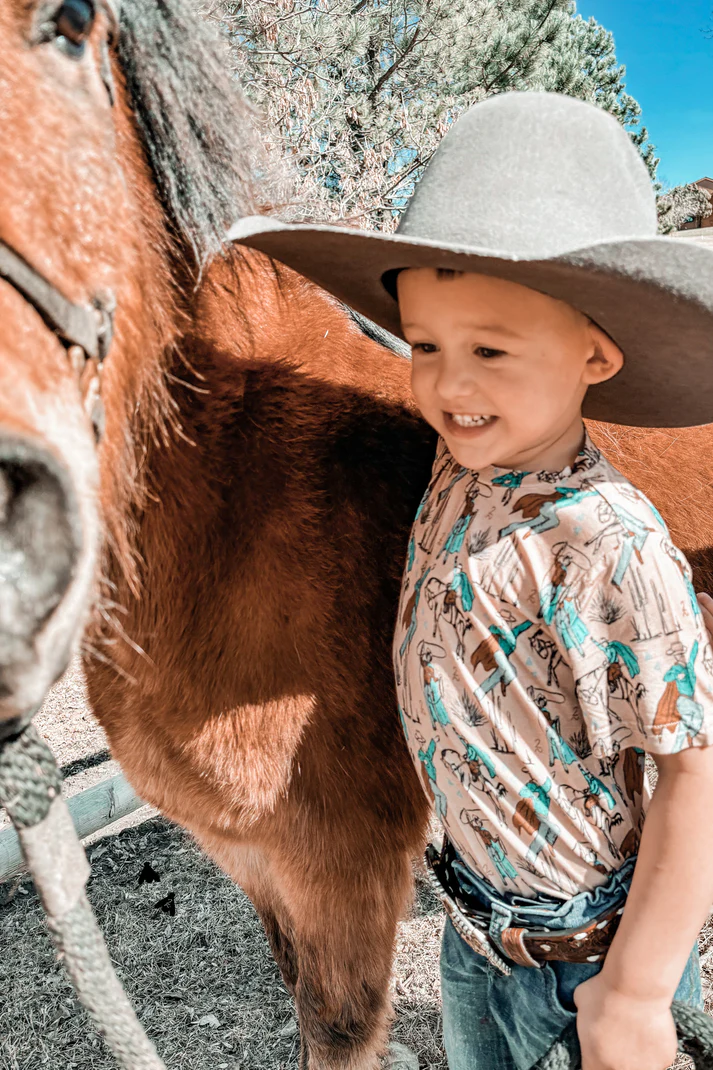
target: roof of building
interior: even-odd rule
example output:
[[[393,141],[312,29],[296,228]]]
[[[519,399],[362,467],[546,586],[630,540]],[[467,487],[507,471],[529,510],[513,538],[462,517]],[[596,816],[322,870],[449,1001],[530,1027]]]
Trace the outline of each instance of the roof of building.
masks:
[[[696,241],[706,245],[713,249],[713,227],[698,228],[685,230],[675,231],[667,236],[685,239],[691,241]]]

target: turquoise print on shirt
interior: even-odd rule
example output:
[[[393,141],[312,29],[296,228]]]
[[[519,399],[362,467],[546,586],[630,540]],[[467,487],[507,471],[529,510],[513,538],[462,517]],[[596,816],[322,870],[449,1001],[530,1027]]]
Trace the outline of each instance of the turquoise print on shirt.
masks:
[[[513,506],[513,512],[520,511],[525,519],[510,524],[500,531],[500,538],[504,537],[524,528],[529,528],[531,533],[543,533],[559,526],[560,522],[557,514],[560,509],[577,504],[594,493],[590,490],[572,487],[559,486],[550,494],[528,494],[519,499]]]
[[[659,701],[656,718],[653,729],[654,733],[661,736],[668,730],[672,730],[674,735],[674,751],[678,751],[685,746],[688,738],[694,738],[701,730],[703,724],[704,712],[703,706],[694,699],[696,684],[695,662],[699,651],[699,645],[697,640],[692,647],[690,657],[686,660],[686,652],[682,644],[676,642],[669,652],[676,658],[675,662],[665,673],[663,677],[666,687]]]
[[[441,822],[446,822],[448,811],[448,804],[447,797],[438,785],[435,765],[433,760],[437,744],[435,739],[431,739],[428,748],[424,751],[425,741],[421,735],[417,734],[417,741],[420,745],[418,757],[423,766],[434,801],[436,815]]]
[[[589,442],[573,466],[560,473],[461,469],[441,443],[427,500],[413,527],[394,649],[398,693],[408,745],[423,786],[464,858],[501,891],[568,898],[585,888],[596,888],[636,850],[650,796],[641,762],[641,753],[667,754],[688,746],[713,745],[713,653],[695,601],[690,569],[646,499]],[[427,724],[433,739],[418,735]]]

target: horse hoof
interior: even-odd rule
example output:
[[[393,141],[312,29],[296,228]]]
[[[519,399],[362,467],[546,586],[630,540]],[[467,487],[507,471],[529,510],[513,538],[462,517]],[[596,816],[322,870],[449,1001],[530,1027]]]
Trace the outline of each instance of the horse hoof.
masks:
[[[389,1046],[383,1062],[383,1070],[419,1070],[419,1063],[417,1055],[406,1046],[398,1042],[391,1042]]]

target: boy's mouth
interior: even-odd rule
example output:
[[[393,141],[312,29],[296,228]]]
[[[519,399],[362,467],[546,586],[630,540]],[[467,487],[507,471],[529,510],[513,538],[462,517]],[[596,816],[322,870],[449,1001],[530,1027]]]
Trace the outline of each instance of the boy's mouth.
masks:
[[[471,437],[494,423],[497,417],[492,415],[482,414],[449,413],[443,412],[445,423],[450,432],[459,437]]]

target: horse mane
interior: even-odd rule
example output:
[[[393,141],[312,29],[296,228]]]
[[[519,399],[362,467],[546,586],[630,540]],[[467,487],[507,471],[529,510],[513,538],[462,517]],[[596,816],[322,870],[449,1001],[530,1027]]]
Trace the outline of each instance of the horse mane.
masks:
[[[160,196],[179,246],[191,251],[199,268],[221,249],[226,232],[238,216],[257,212],[256,197],[252,177],[262,151],[250,108],[231,75],[224,43],[218,33],[194,12],[191,0],[123,0],[118,48],[128,96]]]
[[[347,305],[342,306],[362,333],[367,337],[402,357],[410,360],[411,354],[410,347],[404,341]]]

